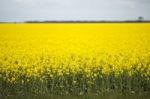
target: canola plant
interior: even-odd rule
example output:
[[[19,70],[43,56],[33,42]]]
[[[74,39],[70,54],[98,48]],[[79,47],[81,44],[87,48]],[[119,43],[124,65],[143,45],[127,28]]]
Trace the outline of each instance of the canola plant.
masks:
[[[21,94],[29,92],[30,93],[39,93],[62,94],[78,94],[93,93],[116,92],[122,93],[126,92],[133,93],[145,92],[150,93],[150,23],[136,24],[135,23],[129,24],[130,23],[124,24],[101,24],[103,23],[95,24],[68,24],[60,23],[52,24],[0,24],[0,94]]]

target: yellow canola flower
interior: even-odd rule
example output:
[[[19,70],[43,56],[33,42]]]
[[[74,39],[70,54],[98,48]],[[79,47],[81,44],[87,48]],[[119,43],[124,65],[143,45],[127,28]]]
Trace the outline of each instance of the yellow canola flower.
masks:
[[[126,70],[129,76],[133,75],[135,71],[140,71],[141,75],[146,76],[148,80],[150,76],[150,40],[150,23],[147,24],[54,24],[0,24],[0,78],[4,79],[5,81],[13,83],[17,82],[19,78],[24,78],[27,80],[21,80],[22,84],[28,82],[33,78],[43,80],[48,78],[53,79],[58,76],[59,77],[69,76],[76,75],[85,75],[88,79],[92,78],[96,79],[98,76],[107,75],[113,72],[117,78],[121,74]],[[89,80],[88,83],[93,84],[92,80]],[[76,80],[72,83],[76,84]]]

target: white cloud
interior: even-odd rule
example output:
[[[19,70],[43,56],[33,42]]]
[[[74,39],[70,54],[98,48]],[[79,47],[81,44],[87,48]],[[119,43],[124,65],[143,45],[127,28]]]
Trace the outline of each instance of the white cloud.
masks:
[[[0,0],[0,21],[5,20],[12,20],[16,21],[17,20],[21,21],[26,20],[68,20],[93,20],[101,20],[105,19],[114,20],[129,19],[133,19],[139,16],[143,16],[147,18],[148,19],[150,19],[150,13],[149,15],[150,5],[150,0]]]

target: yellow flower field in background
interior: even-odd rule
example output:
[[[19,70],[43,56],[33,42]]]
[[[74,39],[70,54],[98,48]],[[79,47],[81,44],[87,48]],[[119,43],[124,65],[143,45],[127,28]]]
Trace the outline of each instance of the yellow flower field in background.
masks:
[[[16,93],[21,90],[35,92],[39,93],[44,92],[58,93],[59,94],[63,93],[67,94],[70,93],[74,93],[81,94],[89,92],[94,92],[98,93],[107,91],[116,90],[120,92],[126,90],[130,92],[137,92],[141,91],[150,92],[150,23],[102,23],[95,23],[83,24],[74,23],[76,24],[68,23],[52,23],[50,24],[0,24],[0,87],[1,93],[8,89],[13,89]]]

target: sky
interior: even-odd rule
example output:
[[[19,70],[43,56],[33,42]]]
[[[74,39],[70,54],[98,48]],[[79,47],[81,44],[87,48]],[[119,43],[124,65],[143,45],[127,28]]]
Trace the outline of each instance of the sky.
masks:
[[[140,16],[144,17],[145,20],[150,20],[150,0],[0,0],[0,22],[13,22],[32,21],[36,20],[41,21],[48,20],[52,21],[56,20],[57,21],[64,21],[71,20],[75,21],[78,20],[82,21],[86,20],[90,21],[91,20],[95,21],[102,20],[134,20],[138,18]]]

